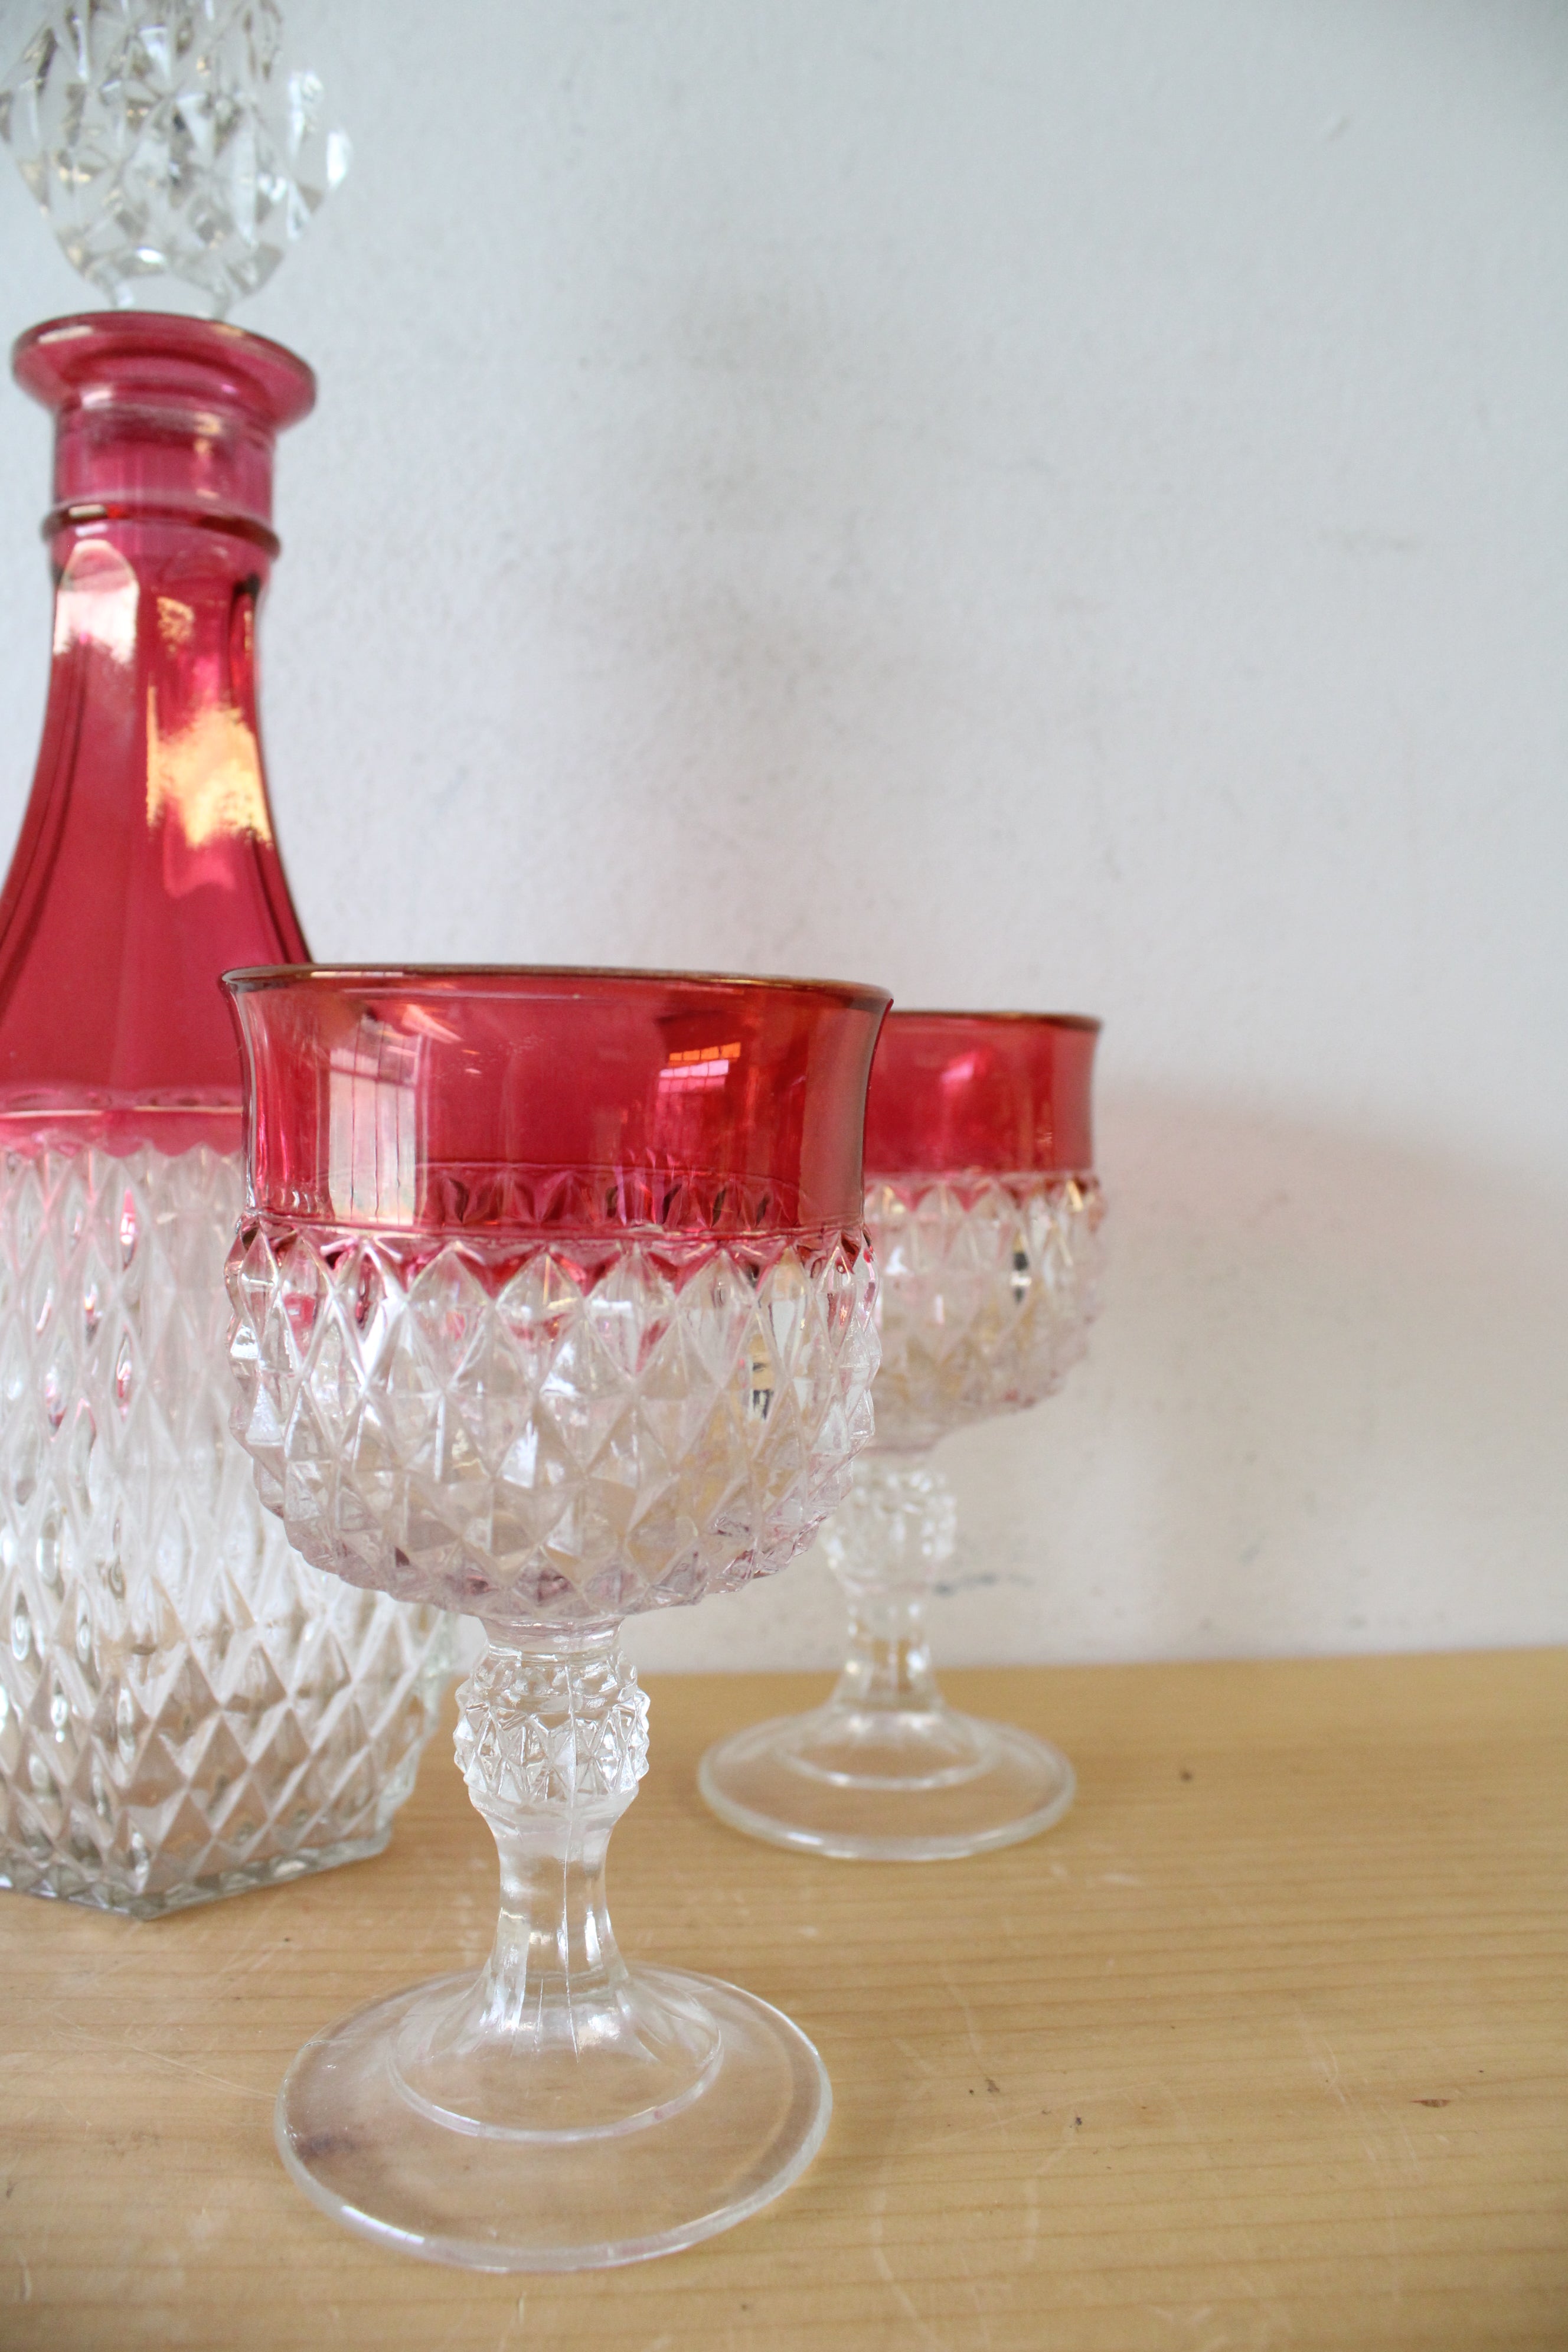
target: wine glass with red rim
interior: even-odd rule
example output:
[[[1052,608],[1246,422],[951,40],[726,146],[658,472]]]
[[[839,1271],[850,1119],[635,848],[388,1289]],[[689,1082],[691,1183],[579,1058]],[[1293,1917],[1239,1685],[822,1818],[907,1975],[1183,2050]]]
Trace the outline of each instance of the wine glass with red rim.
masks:
[[[381,2242],[477,2269],[561,2269],[620,2263],[690,2243],[752,2212],[796,2178],[821,2140],[831,2096],[807,2037],[754,1995],[681,1970],[628,1966],[617,1948],[605,1897],[605,1847],[646,1768],[647,1702],[616,1639],[626,1614],[698,1600],[784,1566],[843,1498],[853,1454],[868,1435],[876,1343],[860,1146],[867,1076],[886,995],[850,985],[605,971],[300,968],[229,975],[247,1068],[248,1198],[229,1261],[237,1428],[263,1495],[306,1558],[352,1581],[478,1616],[488,1643],[460,1693],[457,1757],[500,1855],[500,1918],[486,1966],[390,1994],[308,2043],[280,2092],[277,2137],[289,2173],[325,2210]]]
[[[1016,1727],[985,1722],[948,1706],[936,1682],[926,1626],[928,1594],[955,1555],[956,1506],[931,1449],[951,1431],[1031,1407],[1053,1391],[1083,1351],[1096,1298],[1102,1203],[1093,1167],[1089,1092],[1099,1024],[1079,1016],[893,1012],[880,1032],[867,1108],[865,1217],[878,1262],[882,1359],[875,1387],[876,1435],[823,1542],[850,1606],[850,1654],[831,1699],[808,1714],[752,1726],[708,1751],[699,1770],[703,1797],[725,1822],[771,1842],[844,1858],[943,1859],[985,1851],[1048,1829],[1072,1801],[1074,1773],[1059,1749]]]

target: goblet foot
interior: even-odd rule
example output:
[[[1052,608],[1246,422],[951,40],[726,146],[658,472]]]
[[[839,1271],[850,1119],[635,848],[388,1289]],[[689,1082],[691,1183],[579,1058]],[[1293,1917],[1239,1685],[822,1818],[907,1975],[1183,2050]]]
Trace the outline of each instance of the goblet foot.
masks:
[[[985,1721],[950,1708],[937,1696],[918,1708],[857,1708],[836,1698],[810,1714],[756,1724],[707,1751],[699,1769],[700,1791],[711,1810],[730,1825],[771,1843],[837,1858],[906,1861],[953,1859],[1002,1847],[1046,1831],[1068,1811],[1076,1788],[1072,1766],[1056,1748],[1015,1727]]]
[[[479,2272],[554,2271],[614,2266],[689,2246],[748,2217],[789,2186],[810,2162],[824,2137],[832,2104],[828,2080],[813,2044],[785,2016],[734,1986],[679,1971],[649,1969],[623,1979],[611,2008],[590,2002],[581,2043],[532,2044],[521,2064],[516,2030],[484,2025],[486,1979],[443,1978],[365,2008],[306,2044],[284,2082],[276,2113],[276,2140],[289,2175],[324,2211],[377,2243]]]
[[[699,1768],[699,1790],[713,1811],[731,1826],[774,1843],[845,1859],[935,1860],[956,1858],[1016,1843],[1049,1828],[1069,1807],[1076,1788],[1072,1767],[1058,1749],[1019,1729],[971,1717],[945,1705],[932,1667],[926,1627],[926,1592],[936,1571],[953,1553],[956,1509],[946,1478],[922,1458],[870,1455],[858,1464],[852,1494],[824,1534],[824,1548],[850,1602],[850,1652],[828,1704],[803,1716],[763,1722],[708,1750]]]
[[[616,1946],[605,1895],[608,1838],[647,1766],[647,1702],[608,1626],[492,1640],[460,1690],[457,1748],[472,1799],[497,1839],[502,1898],[491,1955],[479,1974],[444,1977],[376,2002],[316,2037],[298,2056],[279,2095],[275,2129],[287,2170],[321,2208],[363,2236],[429,2259],[485,2271],[580,2269],[624,2263],[695,2242],[745,2218],[789,2186],[820,2146],[832,2104],[827,2078],[811,2042],[771,2006],[730,1985],[677,1970],[628,1969]]]

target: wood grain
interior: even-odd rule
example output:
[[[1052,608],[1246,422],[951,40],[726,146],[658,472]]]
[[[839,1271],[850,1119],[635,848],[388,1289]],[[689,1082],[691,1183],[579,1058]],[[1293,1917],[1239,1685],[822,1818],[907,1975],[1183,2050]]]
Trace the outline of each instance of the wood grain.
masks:
[[[837,2090],[828,2144],[802,2185],[764,2214],[700,2249],[627,2270],[565,2278],[475,2278],[375,2252],[321,2219],[286,2182],[270,2147],[270,2103],[286,2063],[305,2035],[370,1996],[483,1954],[493,1912],[492,1852],[439,1745],[381,1861],[143,1927],[16,1896],[0,1901],[0,2345],[57,2352],[85,2347],[600,2347],[656,2352],[1231,2352],[1568,2346],[1567,1653],[1469,1657],[952,1674],[954,1697],[1058,1737],[1080,1768],[1079,1802],[1048,1836],[982,1861],[916,1867],[817,1863],[756,1846],[713,1823],[694,1797],[693,1768],[709,1738],[819,1693],[809,1677],[668,1677],[654,1684],[654,1768],[613,1849],[615,1913],[626,1951],[729,1975],[789,2011],[819,2042]]]

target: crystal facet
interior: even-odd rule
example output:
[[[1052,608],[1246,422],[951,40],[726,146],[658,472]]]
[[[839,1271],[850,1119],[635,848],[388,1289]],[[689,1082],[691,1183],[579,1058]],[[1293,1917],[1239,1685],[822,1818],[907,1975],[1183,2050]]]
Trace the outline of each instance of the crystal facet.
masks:
[[[130,303],[140,280],[172,278],[198,290],[216,316],[264,285],[350,163],[346,136],[325,127],[321,83],[312,72],[287,68],[278,0],[53,0],[0,86],[0,130],[71,265],[117,306]]]
[[[437,1615],[348,1587],[306,1565],[258,1500],[246,1456],[228,1433],[222,1265],[240,1203],[240,1171],[235,1158],[202,1148],[172,1158],[144,1148],[132,1156],[7,1150],[0,1158],[0,1885],[146,1916],[378,1851],[408,1790],[449,1667],[449,1629]]]
[[[1032,1405],[1051,1393],[1085,1351],[1089,1324],[1095,1311],[1101,1255],[1102,1198],[1095,1180],[1027,1174],[965,1181],[935,1174],[877,1181],[868,1186],[865,1213],[879,1268],[882,1360],[875,1391],[878,1449],[905,1451],[928,1447],[947,1432]]]
[[[483,1654],[460,1690],[460,1711],[455,1743],[457,1759],[477,1806],[489,1816],[523,1808],[632,1797],[647,1770],[648,1701],[637,1685],[635,1669],[617,1654],[546,1655],[492,1646]]]
[[[480,1615],[490,1627],[606,1622],[640,1610],[689,1601],[784,1566],[844,1496],[851,1454],[868,1436],[877,1349],[870,1259],[850,1241],[729,1243],[658,1233],[578,1251],[570,1244],[501,1254],[478,1241],[448,1242],[421,1262],[386,1238],[283,1226],[247,1216],[230,1258],[237,1433],[254,1460],[259,1493],[308,1557],[352,1581]]]

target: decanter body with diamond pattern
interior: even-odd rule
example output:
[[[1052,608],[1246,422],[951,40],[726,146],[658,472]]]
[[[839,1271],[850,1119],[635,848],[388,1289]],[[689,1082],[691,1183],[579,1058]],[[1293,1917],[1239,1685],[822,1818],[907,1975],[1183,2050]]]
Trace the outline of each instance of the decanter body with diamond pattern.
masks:
[[[412,1780],[447,1662],[440,1615],[346,1589],[308,1567],[257,1502],[247,1465],[229,1433],[223,1263],[242,1199],[239,1055],[218,975],[233,964],[300,961],[306,953],[274,839],[256,721],[255,620],[273,554],[269,497],[275,435],[310,406],[312,376],[290,352],[238,331],[180,318],[89,315],[31,331],[15,353],[18,381],[57,415],[55,509],[45,525],[57,583],[51,684],[36,781],[0,904],[0,1885],[146,1915],[376,1851]]]

